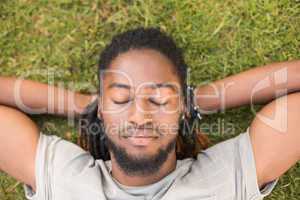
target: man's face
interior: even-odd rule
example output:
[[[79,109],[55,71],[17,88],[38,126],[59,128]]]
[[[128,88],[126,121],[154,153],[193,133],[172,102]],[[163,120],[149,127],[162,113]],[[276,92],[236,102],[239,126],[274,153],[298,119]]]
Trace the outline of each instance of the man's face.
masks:
[[[153,50],[131,50],[122,54],[115,58],[108,69],[101,73],[102,80],[101,93],[99,112],[104,123],[106,134],[111,144],[110,153],[116,153],[115,147],[127,155],[122,154],[123,156],[132,161],[148,163],[147,161],[151,162],[158,158],[163,151],[170,153],[175,153],[175,148],[171,148],[176,139],[178,131],[179,118],[183,108],[180,83],[174,67],[170,60],[158,52]],[[119,155],[112,155],[115,157]]]

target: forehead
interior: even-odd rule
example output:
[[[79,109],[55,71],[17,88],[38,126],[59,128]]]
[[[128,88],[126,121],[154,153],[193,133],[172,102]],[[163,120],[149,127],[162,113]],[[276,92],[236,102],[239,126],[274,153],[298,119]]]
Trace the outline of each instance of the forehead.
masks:
[[[104,73],[102,71],[102,76],[104,79],[104,84],[107,85],[116,82],[126,84],[132,87],[139,87],[151,84],[155,84],[168,83],[176,85],[176,87],[180,87],[179,85],[180,81],[173,64],[169,59],[157,51],[153,50],[143,49],[137,50],[131,50],[125,53],[121,54],[116,58],[112,62],[108,70],[105,70]]]

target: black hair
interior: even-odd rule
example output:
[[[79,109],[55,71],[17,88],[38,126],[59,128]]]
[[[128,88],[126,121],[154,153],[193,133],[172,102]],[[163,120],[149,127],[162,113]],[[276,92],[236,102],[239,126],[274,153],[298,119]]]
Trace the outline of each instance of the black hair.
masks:
[[[178,48],[172,38],[167,35],[156,28],[136,28],[138,29],[130,30],[115,36],[112,40],[110,44],[104,49],[100,56],[99,65],[98,69],[99,69],[98,75],[100,75],[101,70],[109,68],[111,62],[119,55],[133,49],[148,49],[155,50],[159,52],[170,60],[176,68],[175,71],[178,75],[182,86],[186,85],[187,66],[184,60],[182,50]],[[182,92],[186,92],[185,90]],[[185,87],[182,88],[185,89]]]
[[[100,85],[102,84],[100,75],[101,71],[107,69],[115,58],[121,54],[133,50],[146,49],[155,50],[159,52],[170,60],[174,66],[174,70],[179,77],[183,95],[185,100],[185,105],[189,104],[189,112],[180,123],[179,136],[176,143],[177,153],[177,158],[182,159],[188,157],[194,156],[202,149],[207,147],[209,142],[206,136],[199,134],[199,129],[195,128],[195,123],[197,120],[197,114],[192,104],[193,100],[192,96],[193,92],[188,89],[186,80],[187,74],[187,65],[184,59],[182,50],[178,47],[172,38],[157,28],[137,28],[135,29],[124,32],[113,37],[111,43],[105,47],[100,56],[98,71],[98,76]],[[80,135],[78,141],[79,145],[91,153],[94,158],[106,160],[110,159],[104,129],[103,122],[97,117],[98,105],[98,100],[96,100],[88,106],[82,114],[80,120]]]

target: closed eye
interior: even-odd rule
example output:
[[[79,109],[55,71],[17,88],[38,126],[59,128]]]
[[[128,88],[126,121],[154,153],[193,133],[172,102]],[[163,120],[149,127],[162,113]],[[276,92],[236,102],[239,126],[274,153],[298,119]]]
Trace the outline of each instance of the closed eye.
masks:
[[[130,100],[129,98],[128,100],[120,101],[113,100],[114,103],[117,104],[125,104],[129,102]]]
[[[149,101],[153,104],[159,106],[163,106],[167,104],[168,102],[169,101],[163,102],[158,102],[154,100],[151,98],[149,98]]]

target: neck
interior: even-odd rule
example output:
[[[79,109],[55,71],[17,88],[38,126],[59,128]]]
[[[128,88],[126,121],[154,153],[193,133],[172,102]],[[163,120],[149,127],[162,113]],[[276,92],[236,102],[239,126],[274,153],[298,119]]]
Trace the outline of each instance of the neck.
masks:
[[[151,184],[157,182],[175,170],[176,166],[176,156],[175,152],[173,152],[169,154],[168,158],[164,164],[163,164],[158,172],[147,176],[131,176],[127,174],[121,169],[113,156],[112,154],[111,156],[112,172],[112,176],[120,183],[127,186],[142,186]]]

